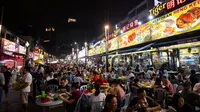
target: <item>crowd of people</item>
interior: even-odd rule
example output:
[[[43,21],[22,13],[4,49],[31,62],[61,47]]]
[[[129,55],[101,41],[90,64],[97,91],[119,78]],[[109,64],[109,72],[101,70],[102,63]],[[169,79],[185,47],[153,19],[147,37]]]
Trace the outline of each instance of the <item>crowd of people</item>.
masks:
[[[86,111],[95,112],[115,112],[119,111],[130,112],[136,111],[140,112],[144,112],[148,111],[152,112],[157,111],[161,111],[161,109],[167,109],[168,112],[192,112],[196,111],[196,107],[200,107],[200,81],[193,76],[196,75],[195,70],[192,70],[189,78],[184,74],[184,70],[180,70],[179,74],[176,76],[175,81],[171,81],[171,76],[163,66],[160,70],[156,70],[152,67],[148,67],[144,69],[139,67],[138,65],[126,67],[122,66],[114,67],[111,71],[106,71],[106,68],[103,66],[93,66],[93,67],[84,65],[70,64],[62,65],[58,64],[36,65],[29,64],[24,67],[18,71],[15,69],[8,69],[4,66],[2,67],[0,75],[0,102],[2,102],[2,96],[3,90],[5,93],[5,102],[8,102],[7,93],[9,92],[9,88],[20,79],[26,83],[24,87],[19,91],[21,92],[20,96],[22,107],[22,112],[27,112],[28,100],[28,94],[29,96],[32,88],[32,92],[33,102],[37,101],[35,97],[43,91],[49,91],[47,86],[54,85],[58,87],[55,91],[65,93],[68,97],[59,96],[58,99],[63,101],[66,105],[67,112],[73,112],[77,109],[77,105],[81,103],[83,96],[89,92],[92,93],[87,100],[88,104]],[[93,105],[97,102],[102,102],[101,106],[96,109],[97,107]],[[81,88],[86,85],[86,90]],[[129,98],[125,97],[129,95]]]

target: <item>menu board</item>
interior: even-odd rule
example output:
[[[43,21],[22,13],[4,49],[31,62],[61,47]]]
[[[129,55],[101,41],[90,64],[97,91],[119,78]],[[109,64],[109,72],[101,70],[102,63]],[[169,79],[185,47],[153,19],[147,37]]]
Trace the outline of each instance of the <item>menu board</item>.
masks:
[[[114,38],[108,41],[108,50],[111,51],[118,49],[118,37],[117,37],[115,38]]]
[[[151,32],[152,40],[155,40],[165,38],[171,36],[172,36],[189,32],[194,31],[200,29],[200,2],[199,0],[195,0],[195,1],[178,9],[171,12],[159,18],[155,19],[151,21]]]
[[[150,39],[150,22],[144,24],[140,26],[138,26],[138,27],[131,30],[119,36],[119,48],[122,48],[131,46],[142,43],[149,41],[150,41],[151,37]]]

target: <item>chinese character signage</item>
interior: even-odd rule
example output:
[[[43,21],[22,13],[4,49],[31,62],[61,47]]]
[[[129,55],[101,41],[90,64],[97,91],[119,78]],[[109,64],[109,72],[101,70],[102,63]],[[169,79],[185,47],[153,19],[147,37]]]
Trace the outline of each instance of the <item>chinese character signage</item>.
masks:
[[[155,40],[172,36],[189,32],[193,31],[198,30],[200,29],[200,0],[197,0],[193,2],[180,8],[165,15],[159,18],[155,19],[151,21],[151,32],[152,40]]]
[[[168,2],[159,4],[154,7],[150,10],[149,11],[150,14],[154,16],[158,16],[159,15],[161,11],[174,9],[175,8],[180,5],[186,2],[188,0],[169,0]]]
[[[3,39],[4,43],[3,41],[4,45],[3,43],[3,50],[5,51],[16,52],[15,43],[6,39]]]

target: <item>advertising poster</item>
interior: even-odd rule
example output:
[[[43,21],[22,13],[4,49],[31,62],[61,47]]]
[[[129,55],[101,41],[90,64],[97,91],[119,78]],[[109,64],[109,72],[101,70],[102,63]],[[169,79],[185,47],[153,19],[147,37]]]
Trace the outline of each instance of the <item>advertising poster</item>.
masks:
[[[144,24],[140,26],[138,26],[138,27],[131,30],[119,36],[119,48],[122,48],[131,46],[142,43],[150,41],[151,37],[150,39],[150,22]]]
[[[151,32],[152,40],[155,40],[164,38],[168,37],[185,33],[193,31],[200,29],[200,0],[195,0],[195,1],[178,9],[171,12],[159,18],[155,19],[151,21]]]
[[[117,37],[115,38],[114,38],[108,41],[108,50],[111,51],[118,49],[118,37]]]

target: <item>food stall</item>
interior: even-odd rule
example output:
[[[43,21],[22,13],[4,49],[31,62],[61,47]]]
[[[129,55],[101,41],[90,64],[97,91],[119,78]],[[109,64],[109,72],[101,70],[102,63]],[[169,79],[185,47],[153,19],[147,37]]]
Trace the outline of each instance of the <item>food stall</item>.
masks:
[[[1,38],[1,51],[0,60],[5,63],[3,64],[5,65],[9,68],[15,67],[19,67],[19,68],[23,66],[24,62],[24,57],[26,54],[26,48],[24,46],[18,45],[14,42],[11,41],[4,38]]]

